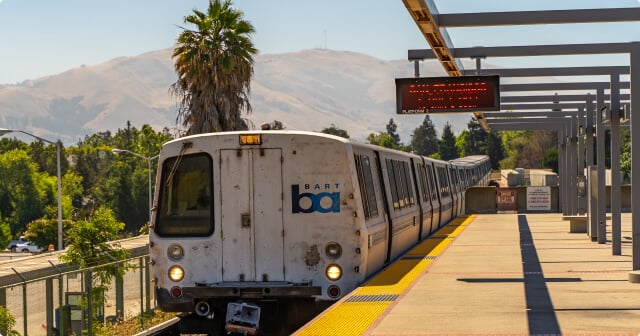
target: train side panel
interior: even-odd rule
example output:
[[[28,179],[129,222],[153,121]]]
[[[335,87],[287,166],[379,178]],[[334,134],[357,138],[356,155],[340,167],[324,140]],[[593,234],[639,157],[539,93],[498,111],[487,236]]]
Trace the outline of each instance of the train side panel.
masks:
[[[420,227],[419,222],[420,209],[416,198],[415,181],[412,172],[410,156],[408,154],[388,151],[380,151],[381,174],[385,185],[386,195],[386,200],[388,205],[390,222],[391,223],[388,259],[387,261],[395,259],[410,247],[416,243],[419,236]]]
[[[385,203],[384,191],[380,171],[380,163],[377,152],[373,150],[372,146],[357,145],[353,145],[355,164],[355,170],[357,174],[359,187],[360,191],[359,196],[359,201],[362,206],[362,214],[360,217],[364,222],[364,228],[362,234],[365,239],[361,252],[366,257],[364,273],[366,278],[375,273],[385,265],[387,259],[388,249],[389,224],[387,214],[388,209]]]

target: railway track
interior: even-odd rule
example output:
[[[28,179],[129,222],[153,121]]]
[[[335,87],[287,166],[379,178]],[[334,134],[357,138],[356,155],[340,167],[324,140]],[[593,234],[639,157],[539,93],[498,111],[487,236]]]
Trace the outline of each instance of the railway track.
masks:
[[[180,331],[179,327],[180,317],[176,317],[174,318],[154,326],[139,333],[135,334],[135,336],[180,336]]]

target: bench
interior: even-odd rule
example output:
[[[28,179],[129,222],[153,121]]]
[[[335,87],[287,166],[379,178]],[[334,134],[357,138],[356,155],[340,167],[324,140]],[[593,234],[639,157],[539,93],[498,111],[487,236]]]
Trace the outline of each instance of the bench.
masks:
[[[588,217],[585,215],[573,215],[569,216],[563,216],[563,220],[569,220],[570,224],[570,228],[569,232],[572,233],[587,233],[587,227]]]

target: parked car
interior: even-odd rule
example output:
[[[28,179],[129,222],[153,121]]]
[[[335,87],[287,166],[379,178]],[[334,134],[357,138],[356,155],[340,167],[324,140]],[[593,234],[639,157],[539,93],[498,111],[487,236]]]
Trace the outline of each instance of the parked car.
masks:
[[[17,244],[16,249],[16,251],[23,252],[25,252],[38,253],[43,251],[43,248],[41,248],[34,243],[32,242],[27,242],[25,243]]]
[[[25,236],[20,236],[19,239],[13,240],[10,242],[7,248],[13,252],[15,252],[20,251],[16,249],[16,248],[18,244],[24,244],[29,242],[23,237]]]

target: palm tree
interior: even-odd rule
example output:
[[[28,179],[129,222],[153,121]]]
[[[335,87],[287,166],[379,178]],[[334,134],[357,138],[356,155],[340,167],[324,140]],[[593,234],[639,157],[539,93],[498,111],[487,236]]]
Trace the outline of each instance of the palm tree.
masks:
[[[206,14],[194,8],[193,13],[185,17],[184,22],[196,26],[194,30],[181,27],[182,31],[178,38],[173,54],[178,79],[171,87],[171,91],[180,100],[176,122],[182,121],[183,126],[187,127],[187,134],[195,134],[222,131],[247,129],[247,123],[241,117],[242,110],[251,113],[251,106],[249,102],[250,82],[253,75],[253,56],[258,52],[249,36],[254,32],[253,26],[243,18],[243,13],[233,8],[229,0],[210,0]]]

